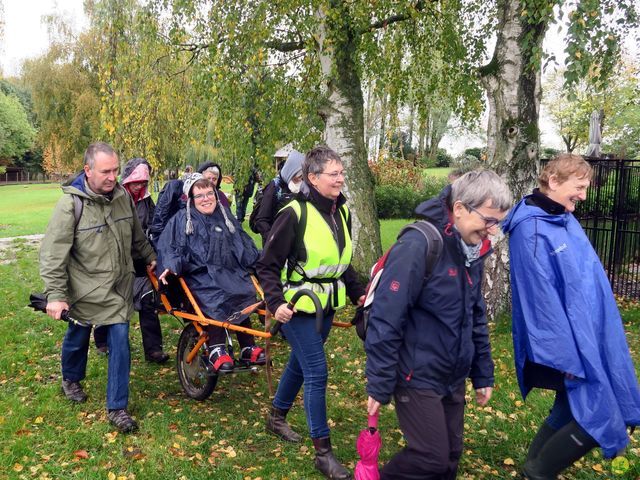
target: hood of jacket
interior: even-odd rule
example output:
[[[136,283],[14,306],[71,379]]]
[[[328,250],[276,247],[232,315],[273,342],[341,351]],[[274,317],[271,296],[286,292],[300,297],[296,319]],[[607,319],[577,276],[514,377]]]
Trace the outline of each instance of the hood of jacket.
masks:
[[[121,183],[126,183],[125,181],[133,172],[140,164],[146,164],[149,170],[149,175],[151,175],[153,170],[151,166],[147,160],[143,158],[133,158],[127,162],[123,168],[121,176]]]
[[[223,173],[222,169],[219,164],[209,161],[203,163],[198,167],[197,172],[202,174],[207,169],[212,167],[216,167],[219,171],[220,173],[217,180],[216,187],[218,189],[220,188],[221,180],[222,182]]]

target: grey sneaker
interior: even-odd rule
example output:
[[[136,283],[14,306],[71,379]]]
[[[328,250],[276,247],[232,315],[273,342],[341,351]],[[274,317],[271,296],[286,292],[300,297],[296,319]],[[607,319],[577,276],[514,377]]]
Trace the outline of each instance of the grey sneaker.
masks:
[[[136,422],[125,409],[114,410],[108,411],[108,418],[111,424],[115,426],[121,433],[125,433],[132,432],[138,429],[138,425]]]
[[[74,402],[81,403],[85,402],[87,400],[87,396],[79,382],[68,381],[63,379],[62,382],[62,389],[64,394],[66,398]]]

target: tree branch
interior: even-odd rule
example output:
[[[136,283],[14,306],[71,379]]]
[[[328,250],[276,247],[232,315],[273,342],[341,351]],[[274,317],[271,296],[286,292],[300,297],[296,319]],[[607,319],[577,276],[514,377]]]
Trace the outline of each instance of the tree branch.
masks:
[[[281,52],[290,52],[297,51],[305,49],[304,42],[300,41],[283,42],[275,40],[272,40],[265,43],[265,47],[277,50]]]
[[[405,14],[399,14],[393,15],[370,25],[360,33],[365,33],[373,31],[378,29],[387,27],[389,25],[407,20],[413,17],[409,12]],[[418,12],[424,10],[426,6],[426,2],[422,0],[418,0],[413,6],[413,9]]]

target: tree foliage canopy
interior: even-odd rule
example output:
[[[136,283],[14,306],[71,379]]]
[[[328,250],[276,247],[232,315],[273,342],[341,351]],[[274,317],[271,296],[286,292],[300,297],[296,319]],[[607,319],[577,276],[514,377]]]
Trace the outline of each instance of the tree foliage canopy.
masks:
[[[35,135],[35,130],[28,121],[27,114],[24,108],[17,97],[11,95],[7,95],[0,91],[0,160],[21,156],[32,148]]]

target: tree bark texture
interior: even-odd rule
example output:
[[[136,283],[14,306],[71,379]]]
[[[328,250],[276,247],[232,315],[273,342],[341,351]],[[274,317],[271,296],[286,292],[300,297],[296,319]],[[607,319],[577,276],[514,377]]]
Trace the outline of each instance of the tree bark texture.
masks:
[[[381,254],[379,225],[375,203],[372,175],[367,163],[367,151],[364,141],[364,105],[361,83],[355,61],[355,55],[358,37],[347,22],[329,22],[320,11],[319,14],[324,24],[316,38],[324,81],[326,101],[320,112],[325,124],[325,143],[340,155],[344,164],[346,175],[344,191],[352,216],[352,237],[354,245],[353,265],[362,276],[367,276],[370,269]],[[331,42],[326,41],[330,35]]]
[[[538,169],[539,134],[538,123],[541,94],[540,67],[534,66],[531,53],[535,47],[540,48],[546,31],[547,23],[529,24],[520,0],[499,0],[498,5],[498,35],[493,57],[489,64],[481,68],[480,74],[488,96],[489,110],[487,157],[489,167],[504,176],[516,201],[529,193],[536,184]],[[508,242],[500,234],[494,240],[494,254],[486,262],[484,291],[488,315],[492,318],[510,308],[511,298],[509,275]],[[525,37],[530,42],[527,48],[522,44]]]

